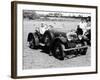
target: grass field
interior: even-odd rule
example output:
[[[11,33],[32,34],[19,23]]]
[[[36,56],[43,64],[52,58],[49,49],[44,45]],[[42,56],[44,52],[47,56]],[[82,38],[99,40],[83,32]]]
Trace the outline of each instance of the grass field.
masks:
[[[82,56],[78,56],[70,59],[65,58],[65,60],[63,61],[61,61],[57,59],[52,56],[50,56],[46,53],[44,52],[40,49],[37,50],[31,49],[28,47],[27,38],[29,32],[34,32],[35,28],[35,27],[39,27],[41,22],[44,22],[42,21],[28,20],[24,20],[23,23],[23,52],[24,50],[23,55],[23,69],[32,69],[47,68],[51,68],[66,67],[75,67],[86,66],[90,66],[91,64],[91,53],[90,55],[91,48],[89,47],[86,55]],[[69,30],[76,29],[77,25],[78,25],[80,20],[72,19],[74,20],[60,21],[44,21],[45,23],[46,24],[54,26],[55,28],[59,28],[61,27],[67,30]]]

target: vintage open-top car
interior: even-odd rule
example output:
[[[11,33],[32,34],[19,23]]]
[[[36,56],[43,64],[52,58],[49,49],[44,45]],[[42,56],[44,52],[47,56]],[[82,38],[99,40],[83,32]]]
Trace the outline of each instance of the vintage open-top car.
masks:
[[[43,43],[46,49],[47,50],[49,51],[49,55],[52,55],[61,60],[64,60],[64,58],[67,54],[71,53],[75,55],[81,54],[84,55],[86,54],[88,46],[87,48],[87,44],[86,41],[84,37],[85,36],[81,36],[77,34],[75,30],[71,31],[68,31],[63,28],[53,28],[46,30],[44,34],[40,35],[42,34],[38,33],[40,32],[36,30],[34,33],[30,33],[29,32],[27,41],[29,42],[29,47],[32,48],[38,48],[38,47],[40,44],[41,43],[42,45]]]

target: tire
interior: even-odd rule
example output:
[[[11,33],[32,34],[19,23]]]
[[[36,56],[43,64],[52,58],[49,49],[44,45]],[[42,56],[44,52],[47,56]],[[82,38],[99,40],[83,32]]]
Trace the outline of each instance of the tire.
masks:
[[[91,30],[88,30],[85,34],[85,35],[87,39],[86,40],[88,45],[91,46]]]
[[[82,55],[86,55],[87,49],[87,48],[88,47],[79,49],[78,53],[80,53]],[[83,39],[81,46],[82,47],[83,46],[88,46],[86,41]]]
[[[52,44],[54,37],[53,33],[49,31],[46,31],[44,34],[44,40],[45,48],[48,52],[49,56],[52,56]]]
[[[64,45],[62,43],[58,42],[56,44],[55,42],[54,49],[54,56],[59,59],[62,60],[64,60]]]
[[[82,55],[86,55],[87,49],[88,48],[82,48],[84,49],[80,49],[80,54]]]
[[[37,45],[36,45],[38,41],[38,37],[33,33],[29,33],[27,41],[29,42],[29,47],[32,49],[36,49],[37,47]],[[37,42],[36,43],[36,41],[37,41]]]
[[[50,43],[51,39],[51,36],[49,35],[45,35],[44,42],[45,42],[45,46],[48,47],[49,47],[51,42]]]
[[[52,33],[50,31],[46,31],[44,34],[44,42],[46,47],[50,47],[52,43],[54,37]]]
[[[36,45],[35,47],[35,40],[32,38],[29,42],[29,46],[31,49],[35,49]]]

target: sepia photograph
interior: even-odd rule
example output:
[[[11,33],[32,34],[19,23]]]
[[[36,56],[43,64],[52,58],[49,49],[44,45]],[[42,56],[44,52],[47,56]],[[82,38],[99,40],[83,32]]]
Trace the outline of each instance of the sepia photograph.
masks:
[[[97,73],[97,8],[98,7],[94,6],[74,5],[64,4],[40,3],[32,2],[24,2],[16,1],[12,2],[12,53],[12,57],[11,55],[12,61],[12,78],[36,77],[57,76],[81,74],[88,74]]]

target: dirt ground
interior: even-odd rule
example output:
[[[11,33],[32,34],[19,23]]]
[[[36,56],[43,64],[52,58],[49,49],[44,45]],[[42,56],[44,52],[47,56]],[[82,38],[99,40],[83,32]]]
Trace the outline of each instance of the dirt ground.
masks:
[[[90,66],[91,64],[91,49],[89,46],[86,54],[87,55],[82,56],[84,55],[80,55],[76,57],[71,57],[69,60],[66,56],[65,58],[66,59],[62,61],[55,58],[56,57],[50,56],[45,52],[44,53],[42,49],[36,49],[38,50],[32,49],[31,50],[28,46],[27,37],[29,32],[34,32],[35,27],[40,26],[41,21],[28,20],[24,20],[23,23],[23,69],[33,69],[48,68],[56,68],[71,67],[77,67],[86,66]],[[52,25],[56,27],[62,27],[66,29],[71,29],[69,30],[73,29],[77,29],[76,28],[79,22],[79,20],[74,20],[72,21],[62,21],[64,22],[60,21],[45,21],[46,24]]]

